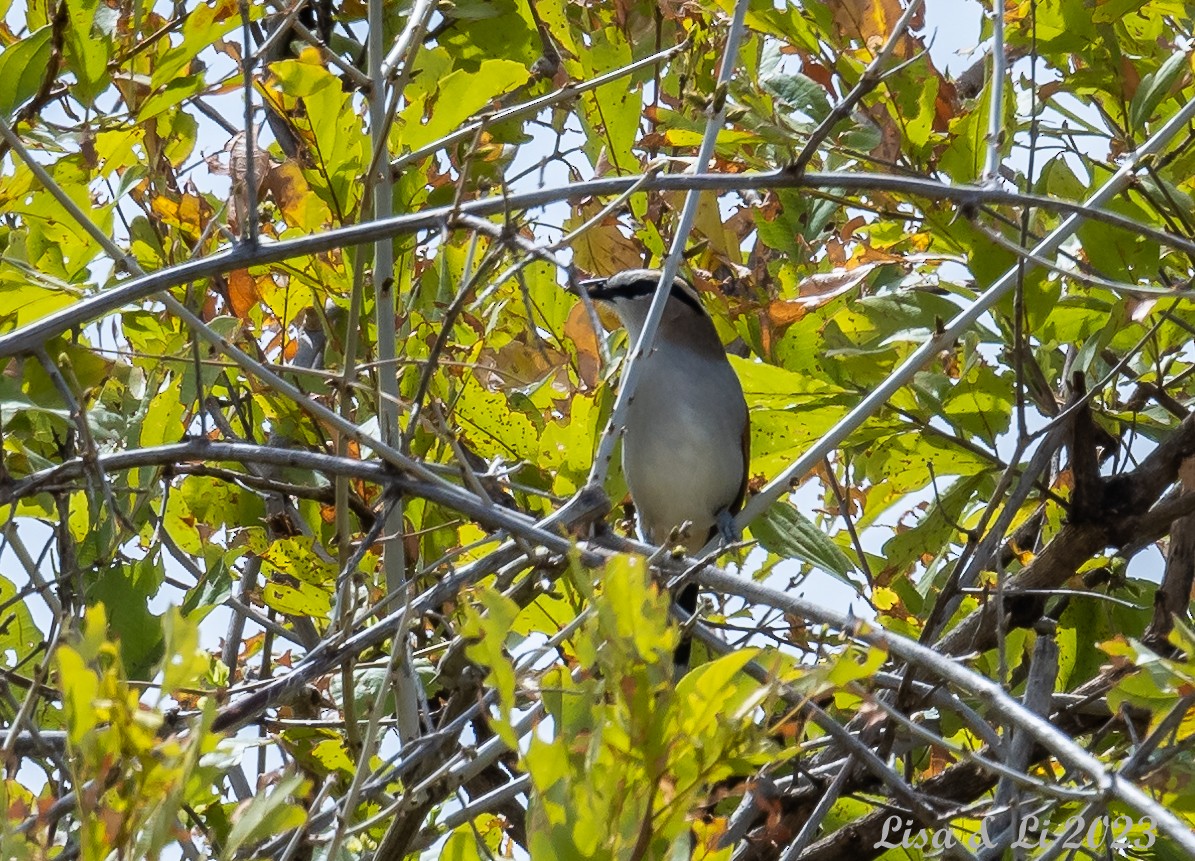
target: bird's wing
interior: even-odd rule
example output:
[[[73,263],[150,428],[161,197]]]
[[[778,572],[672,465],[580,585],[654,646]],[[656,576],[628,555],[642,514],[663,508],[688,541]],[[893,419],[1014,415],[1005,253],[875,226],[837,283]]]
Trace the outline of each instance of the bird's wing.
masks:
[[[729,507],[729,511],[733,514],[737,514],[742,508],[746,498],[749,482],[750,446],[750,415],[748,410],[741,435],[741,445],[743,476],[741,485],[736,498]]]

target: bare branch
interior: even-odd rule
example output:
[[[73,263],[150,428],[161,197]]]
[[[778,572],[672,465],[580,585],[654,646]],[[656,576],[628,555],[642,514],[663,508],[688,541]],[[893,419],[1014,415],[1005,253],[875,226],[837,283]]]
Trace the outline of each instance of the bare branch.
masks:
[[[606,178],[502,197],[490,197],[348,226],[292,240],[259,243],[256,247],[236,246],[159,271],[134,278],[0,337],[0,358],[28,353],[54,336],[172,287],[240,269],[374,242],[380,239],[435,229],[452,216],[464,214],[482,217],[512,210],[530,209],[571,198],[622,194],[635,185],[644,192],[704,190],[725,193],[784,188],[839,189],[844,191],[902,193],[932,201],[947,200],[968,208],[990,203],[1035,207],[1110,224],[1195,255],[1195,242],[1099,208],[1105,201],[1078,203],[997,189],[962,186],[911,177],[856,172],[795,174],[786,169],[762,173],[636,176]],[[137,271],[127,255],[127,271]],[[1034,252],[1042,256],[1048,252],[1039,246]]]

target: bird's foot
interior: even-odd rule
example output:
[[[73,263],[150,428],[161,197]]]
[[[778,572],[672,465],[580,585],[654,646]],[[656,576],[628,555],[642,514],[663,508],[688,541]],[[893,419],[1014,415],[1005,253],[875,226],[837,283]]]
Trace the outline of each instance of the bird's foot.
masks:
[[[742,539],[742,533],[735,523],[734,517],[729,510],[724,509],[717,515],[716,526],[719,535],[726,545],[730,545],[736,543]]]

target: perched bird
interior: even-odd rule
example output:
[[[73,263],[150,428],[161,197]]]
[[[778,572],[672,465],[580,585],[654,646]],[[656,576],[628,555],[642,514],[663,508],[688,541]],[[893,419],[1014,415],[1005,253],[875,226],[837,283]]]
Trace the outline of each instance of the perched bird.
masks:
[[[691,285],[681,277],[674,278],[653,345],[628,408],[623,443],[623,469],[645,538],[653,544],[667,544],[679,529],[678,542],[693,554],[718,533],[728,540],[734,540],[733,515],[741,509],[747,489],[749,450],[749,415],[742,389],[714,326]],[[634,269],[584,284],[592,299],[611,305],[634,345],[642,331],[661,274],[658,270]],[[690,614],[696,610],[697,587],[689,584],[679,594],[676,604]],[[677,651],[676,664],[687,667],[691,645],[686,638]]]

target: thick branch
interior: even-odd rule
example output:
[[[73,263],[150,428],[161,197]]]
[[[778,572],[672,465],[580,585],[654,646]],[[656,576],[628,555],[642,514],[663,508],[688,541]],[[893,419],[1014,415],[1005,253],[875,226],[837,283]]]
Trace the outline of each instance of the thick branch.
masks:
[[[1074,576],[1080,566],[1105,547],[1147,543],[1167,533],[1176,517],[1190,513],[1190,506],[1195,503],[1190,494],[1155,510],[1151,509],[1165,490],[1176,481],[1181,462],[1195,452],[1195,416],[1187,418],[1145,458],[1138,469],[1102,480],[1097,491],[1099,502],[1087,505],[1088,521],[1067,524],[1047,546],[1005,585],[1007,597],[1021,591],[1057,588]],[[964,619],[939,642],[938,649],[946,654],[957,655],[994,648],[996,632],[995,605],[989,603]]]
[[[1103,763],[1046,720],[1026,709],[1009,696],[999,684],[972,671],[950,658],[904,637],[868,626],[849,617],[787,593],[733,575],[710,566],[697,571],[693,578],[702,585],[848,632],[864,642],[882,648],[940,679],[984,699],[990,712],[1000,717],[1049,750],[1058,761],[1092,779],[1098,792],[1105,797],[1118,799],[1138,813],[1153,817],[1159,828],[1189,853],[1195,854],[1195,835],[1184,822],[1136,786],[1126,781],[1112,779]]]
[[[1155,596],[1154,615],[1141,640],[1151,649],[1162,654],[1168,654],[1174,651],[1168,640],[1176,619],[1186,619],[1195,575],[1195,514],[1180,517],[1172,526],[1164,576]],[[1184,476],[1183,487],[1190,488],[1193,483]],[[1195,495],[1188,492],[1187,497]]]

